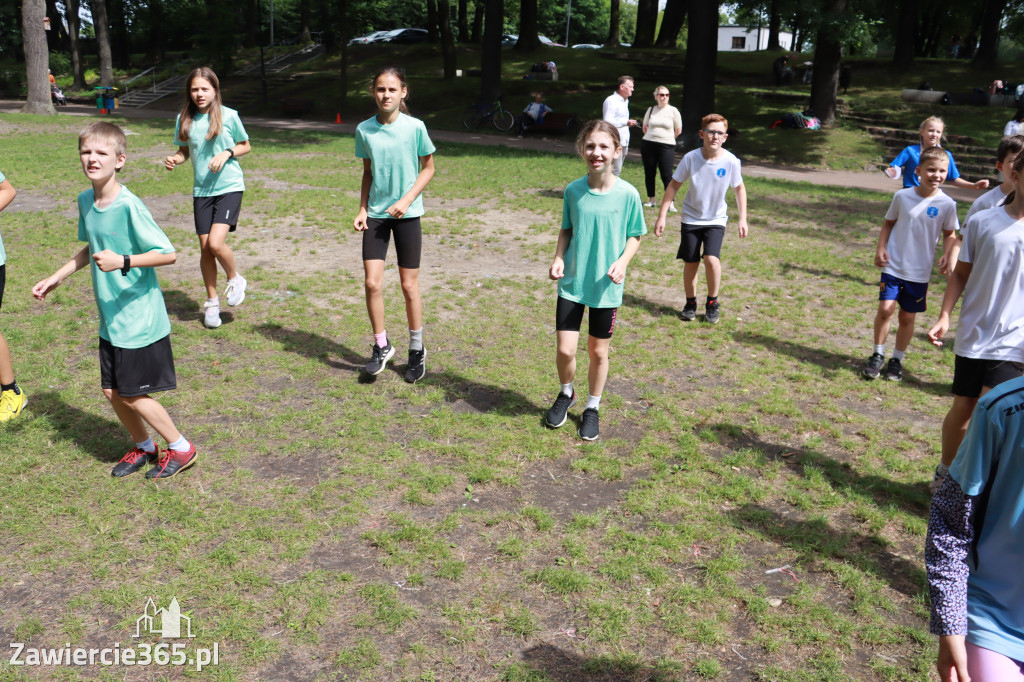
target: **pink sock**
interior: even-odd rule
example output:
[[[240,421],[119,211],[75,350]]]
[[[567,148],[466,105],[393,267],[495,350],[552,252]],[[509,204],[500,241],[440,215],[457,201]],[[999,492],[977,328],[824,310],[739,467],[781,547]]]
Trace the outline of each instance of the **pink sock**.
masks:
[[[386,331],[382,331],[382,332],[378,334],[374,334],[375,343],[382,349],[387,346],[387,338]]]

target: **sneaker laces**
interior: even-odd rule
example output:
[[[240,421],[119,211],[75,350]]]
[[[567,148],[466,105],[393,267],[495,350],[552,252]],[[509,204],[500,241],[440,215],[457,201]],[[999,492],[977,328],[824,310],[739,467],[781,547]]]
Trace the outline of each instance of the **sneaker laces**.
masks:
[[[204,311],[214,307],[219,308],[219,302],[205,301],[203,304]]]
[[[596,423],[599,419],[599,415],[597,410],[587,409],[589,410],[585,410],[582,416],[582,425],[587,426]]]
[[[225,292],[225,296],[229,298],[234,292],[236,288],[236,284],[233,280],[229,280],[226,287]]]
[[[137,447],[135,447],[123,456],[119,463],[125,463],[133,465],[141,458],[146,457],[156,453],[150,453]]]

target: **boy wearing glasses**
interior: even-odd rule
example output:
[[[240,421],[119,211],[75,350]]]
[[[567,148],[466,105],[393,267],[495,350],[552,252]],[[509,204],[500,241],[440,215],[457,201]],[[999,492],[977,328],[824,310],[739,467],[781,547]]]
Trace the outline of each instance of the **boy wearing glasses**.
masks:
[[[738,210],[739,236],[744,239],[748,233],[746,214],[746,191],[741,175],[741,164],[737,157],[722,147],[727,137],[728,123],[722,115],[712,113],[704,117],[699,133],[703,146],[686,154],[680,162],[665,192],[654,230],[656,236],[660,238],[665,227],[667,214],[676,194],[684,182],[689,181],[689,187],[682,208],[681,242],[676,258],[684,260],[684,285],[686,302],[679,315],[683,321],[694,321],[697,309],[696,286],[700,262],[704,261],[708,292],[705,307],[705,322],[717,323],[720,317],[718,298],[721,275],[720,253],[727,221],[726,191],[730,187],[734,188]]]

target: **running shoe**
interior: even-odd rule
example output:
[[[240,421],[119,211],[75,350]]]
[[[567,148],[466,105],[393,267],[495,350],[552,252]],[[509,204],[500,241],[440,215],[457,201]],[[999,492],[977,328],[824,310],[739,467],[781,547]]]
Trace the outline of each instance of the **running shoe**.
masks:
[[[197,453],[194,444],[190,444],[190,450],[183,452],[168,449],[158,461],[155,467],[146,473],[146,479],[165,479],[173,476],[194,464],[197,458]]]
[[[371,376],[379,375],[385,368],[388,361],[393,357],[395,350],[392,344],[388,342],[387,346],[382,348],[375,343],[373,347],[371,360],[365,366],[364,371]]]
[[[203,323],[207,328],[214,329],[219,327],[222,323],[220,316],[220,311],[219,302],[207,301],[203,303],[204,316]]]
[[[879,353],[873,353],[868,360],[862,372],[862,376],[867,379],[872,380],[876,379],[880,375],[884,360],[884,356]]]
[[[409,350],[409,358],[408,367],[405,374],[405,380],[410,383],[414,383],[425,376],[425,357],[426,353],[425,348],[418,350]]]
[[[129,452],[125,454],[117,464],[112,468],[111,475],[118,478],[130,475],[138,471],[145,466],[156,464],[158,460],[158,449],[152,452],[148,452],[137,447],[133,447]]]
[[[599,414],[597,409],[592,408],[588,408],[583,411],[580,428],[578,430],[578,435],[583,439],[589,441],[595,441],[599,436]]]
[[[885,379],[889,381],[900,382],[903,377],[902,365],[901,360],[894,357],[888,361],[885,373]]]
[[[720,318],[720,304],[716,301],[705,305],[705,320],[707,323],[714,324],[718,323]]]
[[[674,213],[678,212],[678,210],[674,204],[674,202],[671,202],[668,210],[670,213]]]
[[[17,393],[12,389],[0,393],[0,422],[8,421],[18,416],[23,410],[27,403],[27,397],[24,392]]]
[[[643,203],[643,206],[647,208],[652,208],[656,207],[656,204],[653,200]]]
[[[572,395],[568,396],[563,393],[559,393],[554,403],[547,413],[545,420],[546,425],[552,428],[559,428],[566,422],[568,409],[575,405],[577,399],[574,390]]]
[[[697,305],[696,301],[691,302],[687,301],[679,314],[680,319],[687,322],[695,320],[696,316]]]
[[[247,284],[247,280],[239,274],[233,280],[229,280],[226,287],[225,292],[226,301],[229,306],[236,306],[242,303],[245,299]]]

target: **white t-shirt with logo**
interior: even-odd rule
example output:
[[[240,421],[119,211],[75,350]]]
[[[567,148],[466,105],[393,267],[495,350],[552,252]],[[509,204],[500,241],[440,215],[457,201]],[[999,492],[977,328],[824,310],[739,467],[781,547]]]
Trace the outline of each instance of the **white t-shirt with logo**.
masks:
[[[886,246],[890,262],[881,271],[909,282],[922,283],[929,282],[935,260],[936,245],[943,233],[956,231],[958,224],[955,201],[940,191],[927,198],[920,197],[913,186],[896,192],[885,216],[886,220],[896,221]]]
[[[961,227],[961,235],[966,228],[967,222],[978,212],[994,207],[1003,205],[1007,196],[1003,191],[1001,184],[990,190],[974,201],[970,207]]]
[[[727,208],[725,197],[728,189],[737,187],[743,183],[740,160],[730,152],[723,149],[720,156],[713,160],[705,159],[700,148],[684,154],[672,177],[676,182],[685,183],[688,179],[690,183],[682,208],[682,223],[690,225],[718,225],[725,226],[727,222]]]

